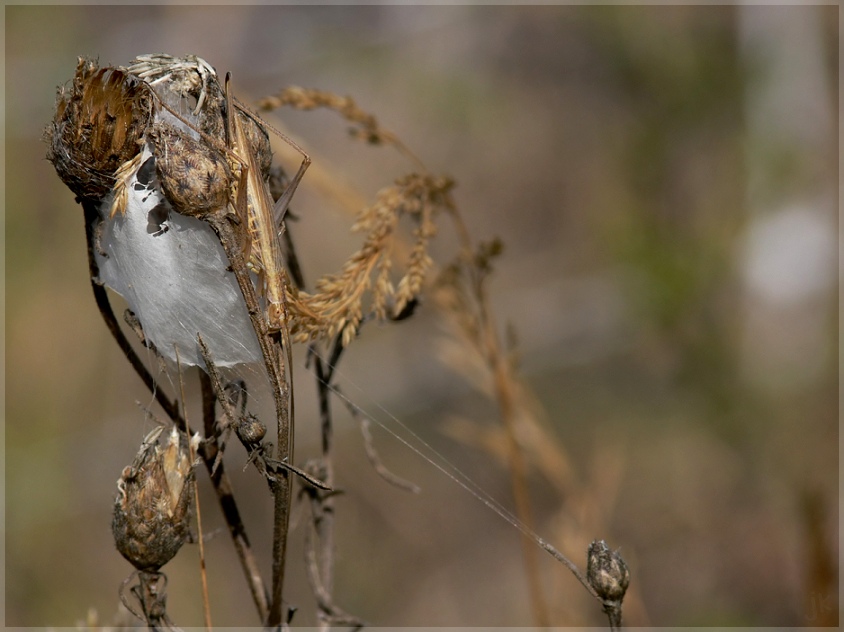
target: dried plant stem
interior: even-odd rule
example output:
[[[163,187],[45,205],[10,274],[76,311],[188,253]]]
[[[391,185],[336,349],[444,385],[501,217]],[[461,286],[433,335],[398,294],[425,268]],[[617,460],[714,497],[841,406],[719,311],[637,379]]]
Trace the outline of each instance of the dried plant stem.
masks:
[[[140,584],[132,589],[142,605],[143,617],[150,630],[177,630],[166,612],[166,577],[162,573],[147,571],[139,571],[138,576]]]
[[[307,531],[306,554],[310,581],[316,594],[324,593],[328,598],[317,599],[317,617],[320,629],[327,632],[331,627],[331,611],[334,571],[334,557],[335,495],[321,493],[316,489],[310,495],[312,530]],[[317,463],[318,476],[333,489],[335,480],[332,456],[333,438],[333,425],[330,402],[330,382],[344,349],[342,340],[338,338],[335,343],[331,357],[327,365],[323,361],[316,342],[309,346],[309,360],[313,362],[317,388],[321,436],[321,455]],[[297,288],[304,289],[305,281],[295,248],[288,231],[284,231],[287,267]]]
[[[517,516],[522,525],[524,556],[534,614],[537,625],[548,626],[548,616],[542,586],[535,543],[565,565],[592,596],[600,602],[613,630],[619,629],[621,620],[621,603],[629,578],[626,567],[618,554],[609,551],[604,542],[600,542],[601,554],[613,562],[603,564],[597,574],[600,581],[582,573],[574,563],[554,547],[536,535],[533,527],[526,478],[525,464],[517,433],[517,392],[519,381],[512,364],[504,354],[493,315],[490,309],[484,285],[484,281],[489,271],[489,257],[497,252],[497,247],[474,250],[463,220],[454,207],[449,207],[461,248],[457,266],[464,274],[465,283],[460,302],[462,326],[467,337],[483,357],[492,374],[492,384],[505,432],[509,464]],[[623,587],[610,598],[606,590],[600,595],[598,588],[604,580],[604,568],[613,566],[624,569]]]
[[[621,605],[629,580],[629,573],[617,552],[610,552],[604,541],[600,541],[601,553],[612,562],[595,566],[592,549],[597,544],[590,545],[587,563],[600,570],[596,573],[584,575],[570,559],[536,534],[531,524],[524,460],[516,426],[523,403],[524,390],[512,361],[505,356],[485,291],[484,282],[490,271],[490,259],[501,250],[497,240],[473,250],[466,227],[456,209],[449,207],[461,248],[457,261],[443,275],[444,287],[451,286],[451,292],[442,295],[446,300],[444,307],[457,318],[461,331],[468,343],[480,354],[492,376],[492,387],[501,415],[518,519],[522,524],[524,551],[534,609],[539,621],[545,607],[534,542],[566,566],[593,597],[598,600],[609,619],[611,630],[620,629]],[[605,574],[604,567],[623,569],[623,580],[612,576],[613,586],[624,586],[611,594],[603,588]],[[569,493],[574,498],[578,495]]]
[[[401,183],[403,187],[396,192],[382,192],[383,199],[366,215],[359,216],[358,225],[382,215],[396,221],[395,211],[410,200],[419,200],[418,208],[447,208],[454,218],[462,250],[470,263],[474,256],[467,230],[448,197],[451,181],[435,182],[419,159],[392,133],[382,128],[375,117],[360,109],[353,99],[318,90],[289,87],[258,102],[262,109],[271,110],[286,106],[301,110],[327,108],[337,112],[352,125],[352,135],[373,144],[390,145],[409,158],[420,168],[420,174]],[[517,517],[532,532],[532,514],[527,487],[524,461],[516,435],[514,398],[511,388],[513,381],[509,373],[509,366],[502,352],[492,315],[477,271],[469,264],[473,292],[482,338],[479,342],[494,377],[494,385],[503,424],[507,435],[511,477]],[[526,534],[523,538],[523,550],[535,622],[542,626],[548,625],[549,617],[542,589],[537,552],[531,539]],[[426,239],[435,233],[429,210],[427,218],[421,222],[411,260],[417,274],[402,281],[407,289],[413,284],[413,289],[401,296],[405,302],[418,292],[424,272],[429,265],[426,252]],[[368,252],[377,250],[366,244],[358,257],[350,260],[354,264],[348,269],[357,275],[357,281],[343,283],[343,287],[353,286],[362,291],[368,287],[359,279],[369,279],[377,260]],[[379,243],[392,227],[386,224],[370,234],[373,244]],[[358,305],[361,298],[355,294],[345,296],[347,304]],[[338,312],[346,305],[339,301],[331,301],[332,309]],[[359,318],[348,318],[355,330],[358,326]],[[347,319],[335,317],[336,321],[346,324]],[[392,198],[401,199],[401,204],[395,203]]]
[[[317,618],[320,630],[328,632],[332,626],[345,625],[357,628],[363,625],[361,620],[342,611],[335,605],[332,597],[335,559],[334,537],[335,517],[335,493],[327,493],[319,489],[306,487],[304,491],[308,495],[311,512],[311,527],[306,532],[305,554],[309,580],[317,600]],[[316,381],[321,429],[321,455],[310,467],[314,474],[333,490],[334,484],[334,472],[332,456],[333,440],[333,422],[330,403],[333,375],[345,348],[342,335],[337,335],[334,340],[329,359],[324,360],[319,350],[319,343],[313,341],[308,347],[308,361],[313,363]],[[289,233],[286,229],[283,233],[286,265],[296,289],[303,290],[306,285],[295,247]]]
[[[331,592],[322,583],[319,569],[320,565],[317,559],[317,547],[313,541],[316,528],[316,521],[306,530],[305,541],[306,564],[310,583],[317,602],[321,630],[328,630],[336,626],[350,626],[354,631],[366,625],[362,620],[344,611],[333,602]]]
[[[205,558],[203,531],[202,526],[201,507],[197,480],[194,476],[191,482],[194,489],[194,500],[196,508],[197,533],[200,567],[200,574],[203,602],[203,610],[206,629],[210,631],[212,627]],[[186,402],[183,377],[178,345],[174,345],[177,367],[179,388],[182,402]],[[188,418],[186,406],[184,411],[185,431],[188,437],[188,457],[190,464],[194,463],[195,456],[193,452],[193,445],[190,439],[192,435]]]
[[[218,448],[216,443],[210,442],[203,445],[207,448],[202,456],[211,477],[212,483],[217,491],[223,513],[237,553],[243,567],[248,585],[261,622],[267,619],[269,598],[260,571],[234,500],[230,485],[224,471],[224,461],[217,462]],[[204,372],[199,372],[203,404],[203,418],[205,437],[214,436],[216,395],[209,376]]]
[[[474,264],[474,252],[467,228],[458,212],[453,208],[451,214],[463,255],[468,263],[471,289],[474,298],[480,332],[479,345],[493,374],[493,386],[502,422],[506,435],[512,487],[517,517],[530,532],[534,532],[533,518],[522,451],[517,438],[513,387],[514,381],[508,361],[502,351],[493,314],[489,306],[481,274]],[[522,547],[534,620],[537,626],[545,627],[549,626],[549,615],[545,599],[535,543],[526,533],[522,535]]]
[[[419,292],[424,273],[430,265],[426,252],[426,239],[434,234],[433,209],[444,209],[451,213],[461,250],[458,266],[466,275],[468,286],[458,315],[471,342],[481,354],[492,375],[492,384],[506,438],[507,452],[517,519],[523,532],[522,545],[534,619],[537,625],[548,626],[549,620],[535,542],[565,565],[594,597],[606,607],[607,603],[590,584],[574,563],[552,546],[535,536],[524,457],[517,430],[519,382],[511,363],[504,353],[482,281],[488,272],[482,259],[486,254],[476,256],[468,231],[449,194],[452,183],[448,178],[434,179],[423,165],[394,134],[380,127],[375,117],[361,110],[352,99],[317,90],[290,87],[259,102],[260,108],[270,110],[286,106],[301,110],[324,108],[335,110],[352,125],[352,136],[373,144],[390,145],[416,163],[420,172],[398,182],[394,191],[381,191],[381,200],[358,216],[357,228],[369,221],[373,244],[391,231],[392,224],[373,222],[374,218],[388,217],[392,223],[401,206],[412,200],[411,206],[423,210],[419,228],[415,232],[417,242],[412,251],[410,269],[416,273],[401,280],[397,313]],[[317,283],[317,290],[323,295],[317,300],[302,292],[296,297],[302,321],[314,314],[327,313],[318,302],[325,301],[335,310],[326,320],[339,324],[347,343],[361,322],[360,315],[348,306],[359,307],[361,294],[326,290],[333,286],[361,288],[372,273],[374,256],[379,250],[366,244],[351,260],[343,278],[332,277]],[[338,330],[317,322],[306,325],[297,320],[294,336],[305,338],[332,335]],[[376,293],[375,314],[383,318],[383,296]],[[329,388],[328,381],[322,381],[319,388]],[[337,304],[345,307],[346,311],[337,311]],[[327,181],[326,186],[333,189],[333,182]],[[617,625],[610,616],[611,627]]]
[[[317,493],[312,504],[313,523],[316,539],[313,547],[319,546],[320,552],[317,556],[318,563],[318,574],[321,585],[329,595],[333,592],[334,560],[334,526],[335,510],[334,495]],[[313,357],[317,383],[321,424],[322,452],[320,463],[320,473],[327,484],[334,487],[334,470],[331,452],[333,433],[329,384],[332,378],[334,364],[326,368],[318,354],[314,353]],[[324,627],[331,627],[323,622]]]
[[[99,270],[95,256],[96,241],[95,236],[100,219],[96,204],[90,201],[82,201],[86,228],[90,279],[96,303],[105,323],[127,360],[166,414],[181,430],[186,431],[187,425],[179,410],[179,406],[159,388],[152,375],[134,349],[121,328],[111,306],[106,288],[98,282]],[[230,482],[221,464],[210,478],[249,586],[262,621],[266,620],[268,599],[257,563],[243,524]],[[205,436],[213,436],[215,399],[206,375],[200,371],[200,381],[203,393],[203,416],[205,423]],[[210,475],[216,458],[217,448],[212,444],[202,443],[198,451]]]
[[[227,214],[222,217],[212,216],[206,220],[216,233],[225,252],[242,294],[259,344],[273,395],[277,420],[277,460],[290,464],[293,454],[292,399],[287,376],[285,358],[279,333],[270,333],[239,245],[242,241],[237,232],[242,226],[236,224],[236,216]],[[274,523],[272,553],[272,585],[268,615],[265,624],[269,627],[277,627],[285,621],[282,605],[282,595],[292,492],[291,473],[282,468],[270,483],[274,497]],[[288,360],[290,356],[289,341],[285,344]]]
[[[398,151],[421,168],[425,169],[423,163],[395,134],[381,127],[374,116],[362,110],[351,97],[337,95],[330,92],[293,86],[289,86],[277,94],[263,98],[258,103],[259,108],[265,110],[274,110],[283,107],[291,107],[304,111],[324,108],[336,111],[353,126],[350,130],[353,136],[375,145],[381,144],[394,146]]]

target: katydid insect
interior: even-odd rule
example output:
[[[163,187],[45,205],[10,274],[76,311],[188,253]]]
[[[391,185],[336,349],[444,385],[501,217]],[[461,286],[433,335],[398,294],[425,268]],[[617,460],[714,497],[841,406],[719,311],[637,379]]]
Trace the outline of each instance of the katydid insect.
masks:
[[[250,236],[249,266],[258,273],[260,282],[267,304],[267,324],[270,331],[279,331],[285,322],[284,275],[278,231],[293,195],[310,163],[310,157],[287,137],[280,135],[303,155],[303,160],[298,171],[277,202],[273,204],[268,185],[264,179],[244,129],[242,117],[229,115],[227,119],[230,148],[246,167],[241,172],[241,181],[238,186],[238,211],[242,217],[244,205],[247,211],[247,223]],[[226,84],[227,112],[233,112],[232,106],[233,102],[229,88],[230,78],[227,73]],[[245,206],[241,200],[243,190],[247,193]]]
[[[198,57],[175,58],[165,55],[153,55],[138,58],[127,70],[147,82],[163,111],[145,133],[156,161],[156,170],[167,199],[178,212],[202,218],[223,208],[228,212],[234,212],[246,228],[246,238],[242,248],[248,268],[258,275],[258,293],[264,297],[267,332],[280,332],[286,325],[284,273],[279,236],[279,228],[289,204],[311,161],[309,156],[293,141],[279,132],[272,130],[304,156],[299,169],[278,200],[273,202],[267,182],[270,156],[267,126],[230,94],[230,75],[226,76],[225,93],[221,92],[214,68]],[[155,84],[172,81],[171,90],[196,97],[195,125],[180,114],[155,91]]]

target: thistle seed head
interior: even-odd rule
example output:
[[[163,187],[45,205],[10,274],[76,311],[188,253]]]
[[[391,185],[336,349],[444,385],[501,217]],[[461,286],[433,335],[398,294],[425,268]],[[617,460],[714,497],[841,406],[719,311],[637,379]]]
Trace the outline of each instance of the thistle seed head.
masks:
[[[115,501],[112,526],[116,545],[121,554],[139,570],[155,571],[173,558],[189,536],[191,513],[193,464],[189,460],[186,437],[174,427],[164,442],[158,442],[163,427],[158,427],[146,437],[132,465],[125,467],[118,482],[118,491]]]
[[[135,157],[140,151],[140,142],[152,114],[152,99],[147,85],[137,78],[119,69],[110,67],[99,68],[94,61],[80,57],[71,87],[59,89],[54,117],[45,131],[44,138],[48,145],[47,158],[54,166],[60,178],[79,198],[100,202],[111,190],[115,183],[115,174],[121,166]]]

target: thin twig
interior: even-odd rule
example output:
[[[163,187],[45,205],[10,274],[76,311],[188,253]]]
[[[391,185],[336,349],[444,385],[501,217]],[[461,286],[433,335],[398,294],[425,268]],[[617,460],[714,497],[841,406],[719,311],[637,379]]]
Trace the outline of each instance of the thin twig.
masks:
[[[331,627],[330,610],[325,604],[332,603],[331,596],[333,589],[334,565],[334,553],[335,493],[326,494],[313,489],[309,494],[311,509],[313,533],[309,530],[306,536],[306,562],[313,591],[317,596],[317,618],[320,622],[320,629],[326,630]],[[334,469],[331,455],[333,431],[329,384],[336,366],[345,348],[342,342],[342,336],[337,335],[330,360],[326,369],[317,350],[317,343],[309,344],[307,362],[314,362],[321,429],[321,441],[322,453],[315,466],[319,477],[330,487],[334,488]],[[307,289],[304,276],[289,229],[281,231],[285,248],[284,254],[286,266],[296,287],[300,290]],[[283,182],[283,172],[279,176],[279,182]],[[339,620],[333,622],[338,625],[343,625]]]
[[[487,363],[493,374],[494,390],[507,440],[512,487],[518,518],[530,531],[534,531],[531,505],[526,478],[526,469],[522,452],[516,435],[514,395],[512,391],[512,379],[506,357],[502,351],[493,315],[489,306],[483,282],[484,276],[477,267],[470,237],[462,218],[454,208],[451,214],[466,263],[480,331],[480,343]],[[534,543],[528,535],[523,534],[522,545],[525,567],[535,621],[538,626],[545,627],[549,626],[549,617]]]
[[[201,512],[201,507],[197,480],[194,475],[192,482],[196,507],[196,512],[200,569],[200,574],[203,602],[203,609],[206,629],[210,631],[212,628],[205,556]],[[184,383],[178,345],[174,344],[180,393],[183,406],[185,423],[188,440],[188,458],[193,468],[195,456],[193,452],[193,443],[187,411]]]
[[[256,293],[240,248],[236,225],[237,217],[227,213],[223,218],[212,216],[206,219],[217,235],[226,254],[245,302],[249,316],[256,334],[273,394],[278,425],[277,455],[280,461],[290,462],[292,455],[292,421],[289,409],[290,393],[285,374],[281,343],[277,334],[270,334],[257,299]],[[271,484],[274,496],[274,525],[272,554],[273,562],[272,567],[273,575],[270,605],[266,626],[273,627],[281,625],[285,617],[282,612],[282,592],[292,492],[292,483],[289,472],[283,471]]]
[[[421,493],[421,488],[417,485],[404,479],[387,469],[381,460],[374,446],[374,442],[370,429],[370,420],[366,417],[360,414],[358,408],[353,406],[346,406],[354,419],[358,421],[364,440],[365,451],[372,467],[380,477],[390,484],[400,489],[416,494]]]
[[[269,597],[237,507],[228,478],[225,474],[225,464],[221,461],[215,470],[218,452],[216,444],[212,442],[205,442],[201,448],[202,456],[217,494],[231,536],[261,621],[265,621],[267,617]],[[199,376],[203,402],[203,417],[206,437],[213,436],[216,419],[215,412],[216,396],[209,377],[205,372],[200,371]]]
[[[335,604],[330,593],[322,583],[320,566],[315,543],[313,541],[318,521],[314,519],[311,527],[306,532],[305,551],[308,576],[312,591],[317,601],[319,620],[329,626],[351,626],[354,631],[366,625],[363,620],[344,611]]]

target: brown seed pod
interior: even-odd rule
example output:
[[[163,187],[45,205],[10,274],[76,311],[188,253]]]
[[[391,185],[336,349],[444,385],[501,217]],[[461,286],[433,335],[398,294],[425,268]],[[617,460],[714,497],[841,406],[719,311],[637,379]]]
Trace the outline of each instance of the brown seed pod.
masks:
[[[80,57],[72,85],[68,91],[65,87],[59,88],[54,118],[45,131],[45,139],[48,145],[47,157],[67,186],[81,199],[100,201],[110,192],[115,182],[116,171],[140,152],[139,142],[149,122],[152,112],[152,97],[146,84],[123,71],[112,67],[99,68],[94,61]]]
[[[121,554],[139,570],[155,571],[173,558],[190,534],[190,508],[193,495],[192,479],[193,467],[189,460],[185,436],[173,428],[163,448],[157,440],[164,427],[158,427],[146,437],[132,465],[125,468],[118,482],[118,493],[115,500],[112,527],[116,545]]]
[[[618,552],[610,549],[604,540],[594,541],[589,545],[587,553],[587,580],[601,598],[606,602],[616,602],[620,604],[623,599],[630,582],[630,575],[628,567]]]
[[[155,158],[157,174],[166,198],[178,213],[201,218],[225,208],[230,197],[233,175],[224,155],[201,140],[197,140],[175,126],[159,123],[150,128],[146,136]]]

